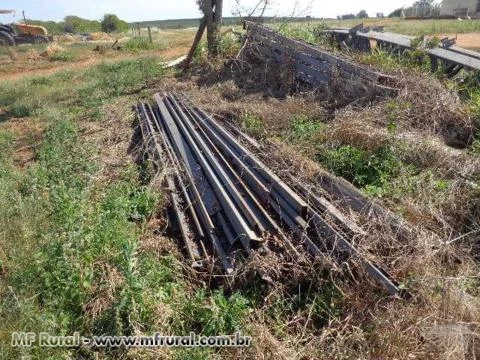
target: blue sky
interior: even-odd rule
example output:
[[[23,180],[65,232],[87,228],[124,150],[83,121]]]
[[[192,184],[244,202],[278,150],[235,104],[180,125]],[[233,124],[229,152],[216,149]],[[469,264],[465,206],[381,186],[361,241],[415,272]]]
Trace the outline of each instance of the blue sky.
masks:
[[[194,18],[199,16],[195,0],[84,0],[76,1],[54,0],[3,0],[0,6],[4,9],[14,9],[18,11],[15,18],[10,15],[0,15],[0,22],[11,22],[21,18],[21,11],[25,10],[28,18],[60,21],[65,15],[76,15],[90,19],[100,19],[104,13],[115,13],[121,18],[130,22],[137,21],[184,18]],[[295,12],[298,15],[311,15],[317,17],[335,17],[340,14],[351,13],[357,13],[364,8],[370,15],[374,15],[378,12],[388,13],[399,7],[411,5],[414,0],[337,0],[333,1],[319,0],[298,0],[298,5]],[[295,8],[295,0],[273,0],[269,10],[269,15],[291,15]],[[238,8],[235,0],[224,0],[225,4],[224,16],[229,16]],[[238,0],[246,8],[257,2],[257,0]]]

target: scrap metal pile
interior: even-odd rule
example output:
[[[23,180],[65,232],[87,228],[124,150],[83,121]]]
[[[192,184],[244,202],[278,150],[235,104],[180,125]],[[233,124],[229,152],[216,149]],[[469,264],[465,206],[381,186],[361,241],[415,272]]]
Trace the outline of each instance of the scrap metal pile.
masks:
[[[263,25],[252,22],[246,21],[245,26],[247,33],[247,46],[243,47],[249,54],[261,60],[271,60],[283,65],[289,65],[294,71],[297,79],[315,88],[319,88],[328,92],[334,87],[346,88],[351,87],[355,90],[355,100],[366,94],[377,95],[396,95],[398,91],[396,87],[398,80],[393,76],[381,73],[368,67],[354,62],[313,45],[283,35]]]
[[[170,196],[170,204],[189,259],[194,265],[201,266],[203,260],[210,258],[218,259],[226,273],[231,273],[236,263],[252,252],[270,242],[274,242],[284,249],[290,258],[297,259],[304,257],[307,251],[312,257],[323,257],[332,255],[339,261],[354,260],[392,295],[406,296],[386,272],[366,258],[352,243],[351,239],[361,231],[324,198],[315,196],[295,185],[296,192],[282,180],[248,148],[254,147],[255,141],[231,125],[220,123],[192,104],[183,96],[171,94],[155,94],[153,105],[142,103],[137,105],[137,113],[146,154],[164,177],[164,184]]]

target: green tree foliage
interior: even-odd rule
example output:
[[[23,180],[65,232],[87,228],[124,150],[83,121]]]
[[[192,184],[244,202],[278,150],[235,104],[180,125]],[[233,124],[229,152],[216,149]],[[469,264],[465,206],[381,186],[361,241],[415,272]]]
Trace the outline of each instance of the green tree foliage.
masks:
[[[116,15],[112,14],[105,14],[101,24],[102,31],[110,33],[113,32],[123,32],[128,31],[129,27],[128,23],[124,21],[119,19]]]
[[[416,0],[412,6],[402,9],[403,8],[397,9],[390,14],[389,17],[401,17],[403,13],[407,17],[415,16],[416,17],[423,17],[436,16],[440,15],[440,4],[435,2],[435,0]]]
[[[27,19],[27,23],[31,25],[33,25],[42,26],[46,28],[49,34],[60,34],[64,32],[64,24],[63,22],[45,21]]]
[[[97,32],[101,31],[101,26],[99,21],[95,20],[90,20],[81,18],[77,16],[70,15],[65,17],[64,22],[64,31],[68,33],[86,33]]]
[[[338,21],[339,20],[348,20],[355,19],[355,14],[343,14],[345,15],[337,16]]]
[[[367,12],[365,11],[367,10],[361,10],[357,15],[356,17],[360,19],[364,19],[369,17]]]
[[[400,8],[393,11],[393,12],[389,14],[389,18],[400,17],[402,16],[402,8]]]

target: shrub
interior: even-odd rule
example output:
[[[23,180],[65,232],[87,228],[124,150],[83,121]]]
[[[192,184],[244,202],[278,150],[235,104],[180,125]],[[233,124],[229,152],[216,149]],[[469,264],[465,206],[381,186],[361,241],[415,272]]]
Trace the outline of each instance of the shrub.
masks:
[[[150,42],[148,39],[144,38],[130,38],[124,45],[124,49],[130,51],[134,52],[142,50],[152,50],[156,48],[155,44]]]
[[[124,32],[128,31],[129,27],[128,23],[124,21],[119,19],[116,15],[112,14],[105,14],[101,23],[102,32],[103,31],[108,33],[115,32]]]
[[[263,120],[259,117],[255,115],[247,113],[243,116],[242,121],[242,125],[248,132],[254,136],[259,137],[260,137],[264,134],[265,128],[265,124]]]
[[[351,146],[342,146],[336,149],[323,151],[318,156],[318,160],[337,175],[343,177],[357,186],[363,187],[370,186],[381,187],[387,184],[396,175],[403,164],[391,149],[387,148],[380,148],[374,152],[370,152]]]
[[[317,121],[312,120],[304,116],[297,116],[292,119],[291,129],[294,135],[294,137],[302,140],[309,139],[313,137],[323,128],[323,124]]]

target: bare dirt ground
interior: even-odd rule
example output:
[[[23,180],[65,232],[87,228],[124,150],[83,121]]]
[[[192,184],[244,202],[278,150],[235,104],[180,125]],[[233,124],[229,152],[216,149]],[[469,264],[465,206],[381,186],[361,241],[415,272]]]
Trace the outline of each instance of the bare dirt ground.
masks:
[[[480,33],[476,32],[475,33],[453,34],[448,34],[442,35],[439,37],[443,37],[456,38],[457,40],[456,45],[469,49],[476,50],[480,50]]]
[[[13,72],[0,72],[0,81],[8,81],[17,80],[31,76],[42,76],[51,75],[59,71],[74,70],[78,70],[90,67],[103,62],[113,62],[123,60],[129,60],[138,58],[139,54],[121,54],[123,55],[112,58],[98,57],[87,58],[89,59],[70,63],[55,63],[47,64],[45,68],[40,68],[24,69],[19,66],[14,69]],[[165,60],[171,60],[186,54],[190,48],[183,46],[180,46],[149,53],[149,56],[157,56]]]

